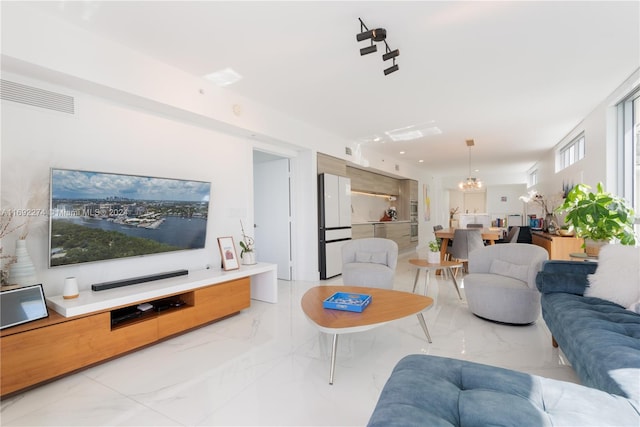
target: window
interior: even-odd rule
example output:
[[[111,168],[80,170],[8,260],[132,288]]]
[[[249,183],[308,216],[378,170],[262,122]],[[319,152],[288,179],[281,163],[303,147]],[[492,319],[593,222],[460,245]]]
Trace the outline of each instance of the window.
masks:
[[[636,225],[635,229],[636,233],[640,235],[640,124],[640,89],[636,89],[617,106],[618,114],[618,141],[619,153],[617,161],[618,165],[618,188],[620,188],[622,197],[631,202],[635,212],[636,218]]]
[[[528,187],[530,187],[535,186],[538,182],[538,170],[536,169],[529,173],[528,180]]]
[[[584,133],[582,133],[575,138],[569,143],[559,150],[558,154],[556,171],[559,171],[571,165],[584,158],[585,152],[585,140]]]

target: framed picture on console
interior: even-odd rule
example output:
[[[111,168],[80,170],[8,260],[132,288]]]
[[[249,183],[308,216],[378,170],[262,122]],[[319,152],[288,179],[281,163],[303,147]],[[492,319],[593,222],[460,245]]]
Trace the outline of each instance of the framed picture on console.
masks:
[[[218,242],[222,263],[222,267],[224,271],[239,269],[239,264],[234,244],[233,237],[218,237]]]

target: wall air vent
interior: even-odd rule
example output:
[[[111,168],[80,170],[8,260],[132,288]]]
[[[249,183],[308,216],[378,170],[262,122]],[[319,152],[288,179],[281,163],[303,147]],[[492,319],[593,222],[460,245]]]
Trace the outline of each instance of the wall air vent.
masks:
[[[71,114],[75,114],[75,99],[70,96],[6,80],[0,78],[0,99],[29,105],[47,109]]]
[[[346,155],[350,155],[350,156],[352,155],[352,151],[350,147],[345,147],[345,153]]]

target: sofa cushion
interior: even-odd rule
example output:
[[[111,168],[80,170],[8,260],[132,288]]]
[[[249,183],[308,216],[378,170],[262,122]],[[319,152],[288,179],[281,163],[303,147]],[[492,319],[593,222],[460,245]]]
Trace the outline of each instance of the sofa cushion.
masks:
[[[639,300],[640,292],[640,247],[617,245],[604,245],[600,250],[597,270],[593,274],[588,276],[589,285],[586,289],[584,295],[604,299],[618,304],[627,308]]]
[[[638,425],[640,416],[627,399],[571,383],[549,379],[496,367],[454,359],[422,355],[412,355],[404,358],[397,364],[384,387],[368,425],[373,426],[498,426],[565,426]]]
[[[588,283],[587,277],[596,271],[597,267],[596,263],[577,261],[550,260],[544,262],[541,271],[537,273],[536,282],[538,290],[542,293],[550,293],[559,292],[570,293],[578,295],[583,295]]]
[[[499,259],[493,259],[490,266],[489,273],[505,276],[517,279],[527,283],[527,279],[528,281],[529,266],[525,265],[512,263]]]
[[[387,253],[383,251],[377,252],[356,251],[356,263],[373,263],[387,265]]]

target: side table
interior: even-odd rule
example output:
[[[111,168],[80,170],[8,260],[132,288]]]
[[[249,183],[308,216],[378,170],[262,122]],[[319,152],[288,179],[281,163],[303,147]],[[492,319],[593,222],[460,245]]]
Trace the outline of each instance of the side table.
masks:
[[[419,277],[420,271],[424,270],[426,275],[425,296],[429,282],[429,271],[434,271],[443,270],[449,274],[452,279],[455,289],[461,301],[462,298],[456,278],[452,270],[454,268],[462,268],[463,266],[462,262],[446,261],[440,261],[440,263],[430,263],[425,259],[410,259],[409,263],[417,267],[414,281],[413,292],[415,293]]]

